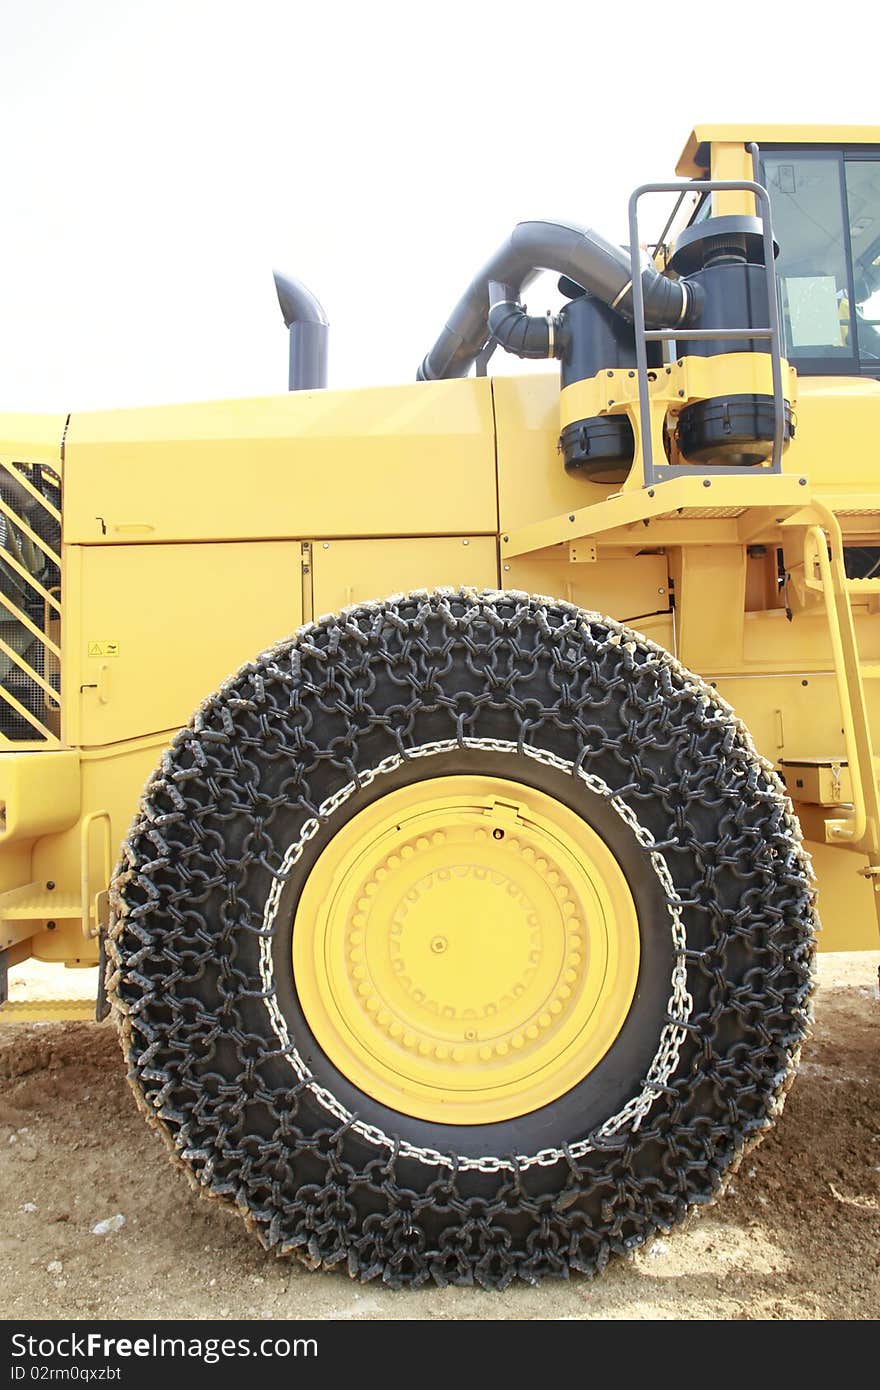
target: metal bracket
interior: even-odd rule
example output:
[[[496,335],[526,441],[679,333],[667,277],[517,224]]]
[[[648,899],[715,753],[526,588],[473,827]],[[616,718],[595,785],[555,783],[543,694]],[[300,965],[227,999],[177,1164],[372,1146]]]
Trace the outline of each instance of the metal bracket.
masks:
[[[488,364],[496,349],[497,343],[493,337],[486,345],[478,355],[475,360],[475,375],[479,378],[485,378],[487,375]]]
[[[107,967],[106,944],[106,932],[102,930],[99,936],[99,951],[98,966],[99,972],[95,1014],[96,1022],[103,1022],[111,1012],[111,1007],[106,992],[106,971]]]
[[[597,563],[597,547],[594,541],[587,539],[581,539],[568,543],[568,561],[572,563]]]
[[[112,874],[111,818],[107,810],[98,810],[84,817],[80,829],[81,901],[82,913],[82,929],[85,937],[90,938],[98,936],[101,928],[101,899],[107,897],[104,885],[109,884]],[[93,894],[91,890],[90,851],[90,830],[95,823],[100,823],[102,830],[101,839],[103,886]]]

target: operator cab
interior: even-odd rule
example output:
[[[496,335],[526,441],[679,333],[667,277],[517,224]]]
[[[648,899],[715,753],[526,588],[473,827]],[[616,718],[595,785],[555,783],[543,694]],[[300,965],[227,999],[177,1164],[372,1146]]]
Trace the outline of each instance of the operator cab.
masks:
[[[774,236],[780,247],[776,265],[785,354],[801,375],[863,375],[880,377],[880,127],[717,126],[694,129],[676,169],[681,176],[733,179],[753,177],[747,146],[754,141],[759,153],[759,179],[770,193]],[[703,198],[690,222],[718,213],[752,210],[741,203],[751,195],[727,192]]]

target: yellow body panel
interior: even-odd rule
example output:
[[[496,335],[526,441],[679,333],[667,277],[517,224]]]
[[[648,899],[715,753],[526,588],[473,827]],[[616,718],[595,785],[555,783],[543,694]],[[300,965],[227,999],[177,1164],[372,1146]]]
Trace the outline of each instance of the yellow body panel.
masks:
[[[42,752],[6,753],[0,758],[0,827],[4,851],[12,842],[32,840],[36,835],[48,834],[76,823],[80,813],[80,760],[76,750],[60,751],[51,758]]]
[[[98,957],[93,920],[85,921],[81,903],[86,893],[90,913],[96,895],[107,887],[104,875],[104,846],[109,847],[111,864],[115,864],[120,845],[129,830],[144,785],[159,762],[163,750],[175,731],[171,731],[81,752],[81,816],[70,828],[36,839],[31,848],[31,878],[37,883],[56,882],[55,894],[74,898],[80,907],[74,917],[61,920],[46,913],[35,921],[38,929],[32,943],[34,957],[44,961],[65,961],[72,964],[91,963]],[[83,826],[87,814],[98,818],[92,825],[85,854]],[[52,752],[36,755],[47,760],[59,756]],[[47,930],[46,921],[55,920],[55,929]]]
[[[432,588],[464,584],[482,588],[498,587],[498,549],[496,537],[392,539],[379,544],[369,541],[315,541],[311,547],[315,615],[338,611],[350,604],[416,588]]]
[[[666,555],[651,553],[637,555],[601,553],[596,562],[570,562],[564,549],[560,547],[557,555],[547,558],[530,555],[512,559],[505,575],[505,586],[523,591],[552,594],[585,608],[614,616],[663,645],[672,647],[672,618],[669,613],[668,564]]]
[[[295,536],[368,536],[493,533],[497,531],[491,389],[486,379],[347,391],[298,392],[280,397],[72,416],[65,443],[66,494],[64,539],[67,543],[104,544],[280,538]]]
[[[0,946],[23,942],[27,953],[44,960],[90,965],[97,957],[97,942],[84,934],[82,903],[84,890],[92,905],[95,895],[106,889],[105,843],[113,860],[132,820],[140,794],[173,731],[92,750],[43,751],[0,755],[0,773],[11,820],[17,820],[26,833],[11,843],[0,839]],[[93,818],[87,837],[82,834],[87,816]],[[25,809],[20,819],[18,805]]]
[[[844,377],[801,377],[798,381],[797,404],[797,433],[785,455],[785,467],[793,471],[808,472],[813,489],[819,493],[874,492],[869,505],[880,506],[880,485],[876,453],[869,443],[874,435],[880,415],[880,380]],[[851,506],[860,506],[854,497]]]
[[[498,487],[501,531],[505,532],[525,525],[539,518],[555,516],[604,498],[612,489],[571,476],[563,469],[557,449],[560,426],[560,393],[558,375],[549,373],[520,377],[496,377],[493,382],[498,448]]]
[[[35,463],[44,463],[58,469],[61,461],[62,441],[68,418],[66,414],[45,415],[17,413],[0,414],[0,454]]]
[[[66,621],[63,705],[65,709],[64,741],[77,746],[103,745],[184,724],[204,694],[243,662],[297,628],[302,622],[301,543],[269,541],[261,542],[191,545],[67,547]]]

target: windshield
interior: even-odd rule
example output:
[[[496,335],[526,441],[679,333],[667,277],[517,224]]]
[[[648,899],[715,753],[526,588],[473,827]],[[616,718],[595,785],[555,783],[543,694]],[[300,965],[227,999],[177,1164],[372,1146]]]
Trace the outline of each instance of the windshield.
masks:
[[[862,358],[880,359],[880,159],[848,161],[845,167],[847,200],[853,264],[854,318],[859,351]]]
[[[774,232],[780,248],[777,265],[781,309],[789,359],[803,372],[880,372],[880,159],[845,155],[843,151],[797,150],[763,154],[764,179],[771,197]]]

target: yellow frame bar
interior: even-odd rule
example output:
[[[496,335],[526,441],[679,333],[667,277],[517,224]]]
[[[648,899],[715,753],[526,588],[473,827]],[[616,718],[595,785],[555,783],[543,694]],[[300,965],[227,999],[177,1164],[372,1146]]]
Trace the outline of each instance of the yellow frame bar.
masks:
[[[62,520],[61,512],[41,494],[15,464],[12,460],[0,456],[0,465],[10,476],[15,482],[19,484],[60,524]],[[49,471],[55,472],[54,468]]]
[[[0,496],[0,511],[10,519],[16,527],[24,533],[32,543],[38,547],[52,562],[60,566],[61,562],[60,554],[56,553],[21,517],[4,499]]]
[[[82,920],[83,935],[88,938],[99,935],[99,918],[97,902],[100,893],[95,895],[94,911],[95,925],[93,930],[92,923],[93,904],[91,894],[90,853],[90,832],[93,824],[99,821],[105,826],[102,838],[104,857],[102,882],[108,884],[112,876],[112,850],[111,839],[112,827],[110,814],[104,809],[87,814],[81,822],[80,833],[80,856],[81,878]]]
[[[549,546],[592,536],[680,510],[741,507],[745,509],[764,508],[780,517],[807,505],[806,481],[792,475],[785,476],[727,477],[715,475],[708,479],[699,474],[693,478],[681,477],[658,483],[654,487],[614,494],[602,501],[520,528],[502,536],[501,547],[503,560],[525,555]]]
[[[823,524],[809,527],[805,539],[805,570],[809,561],[806,551],[810,547],[819,572],[819,582],[824,599],[852,787],[853,813],[851,817],[828,819],[826,832],[830,841],[849,841],[868,856],[871,869],[880,870],[880,805],[869,719],[844,563],[842,531],[837,516],[819,500],[813,499],[812,506]]]

